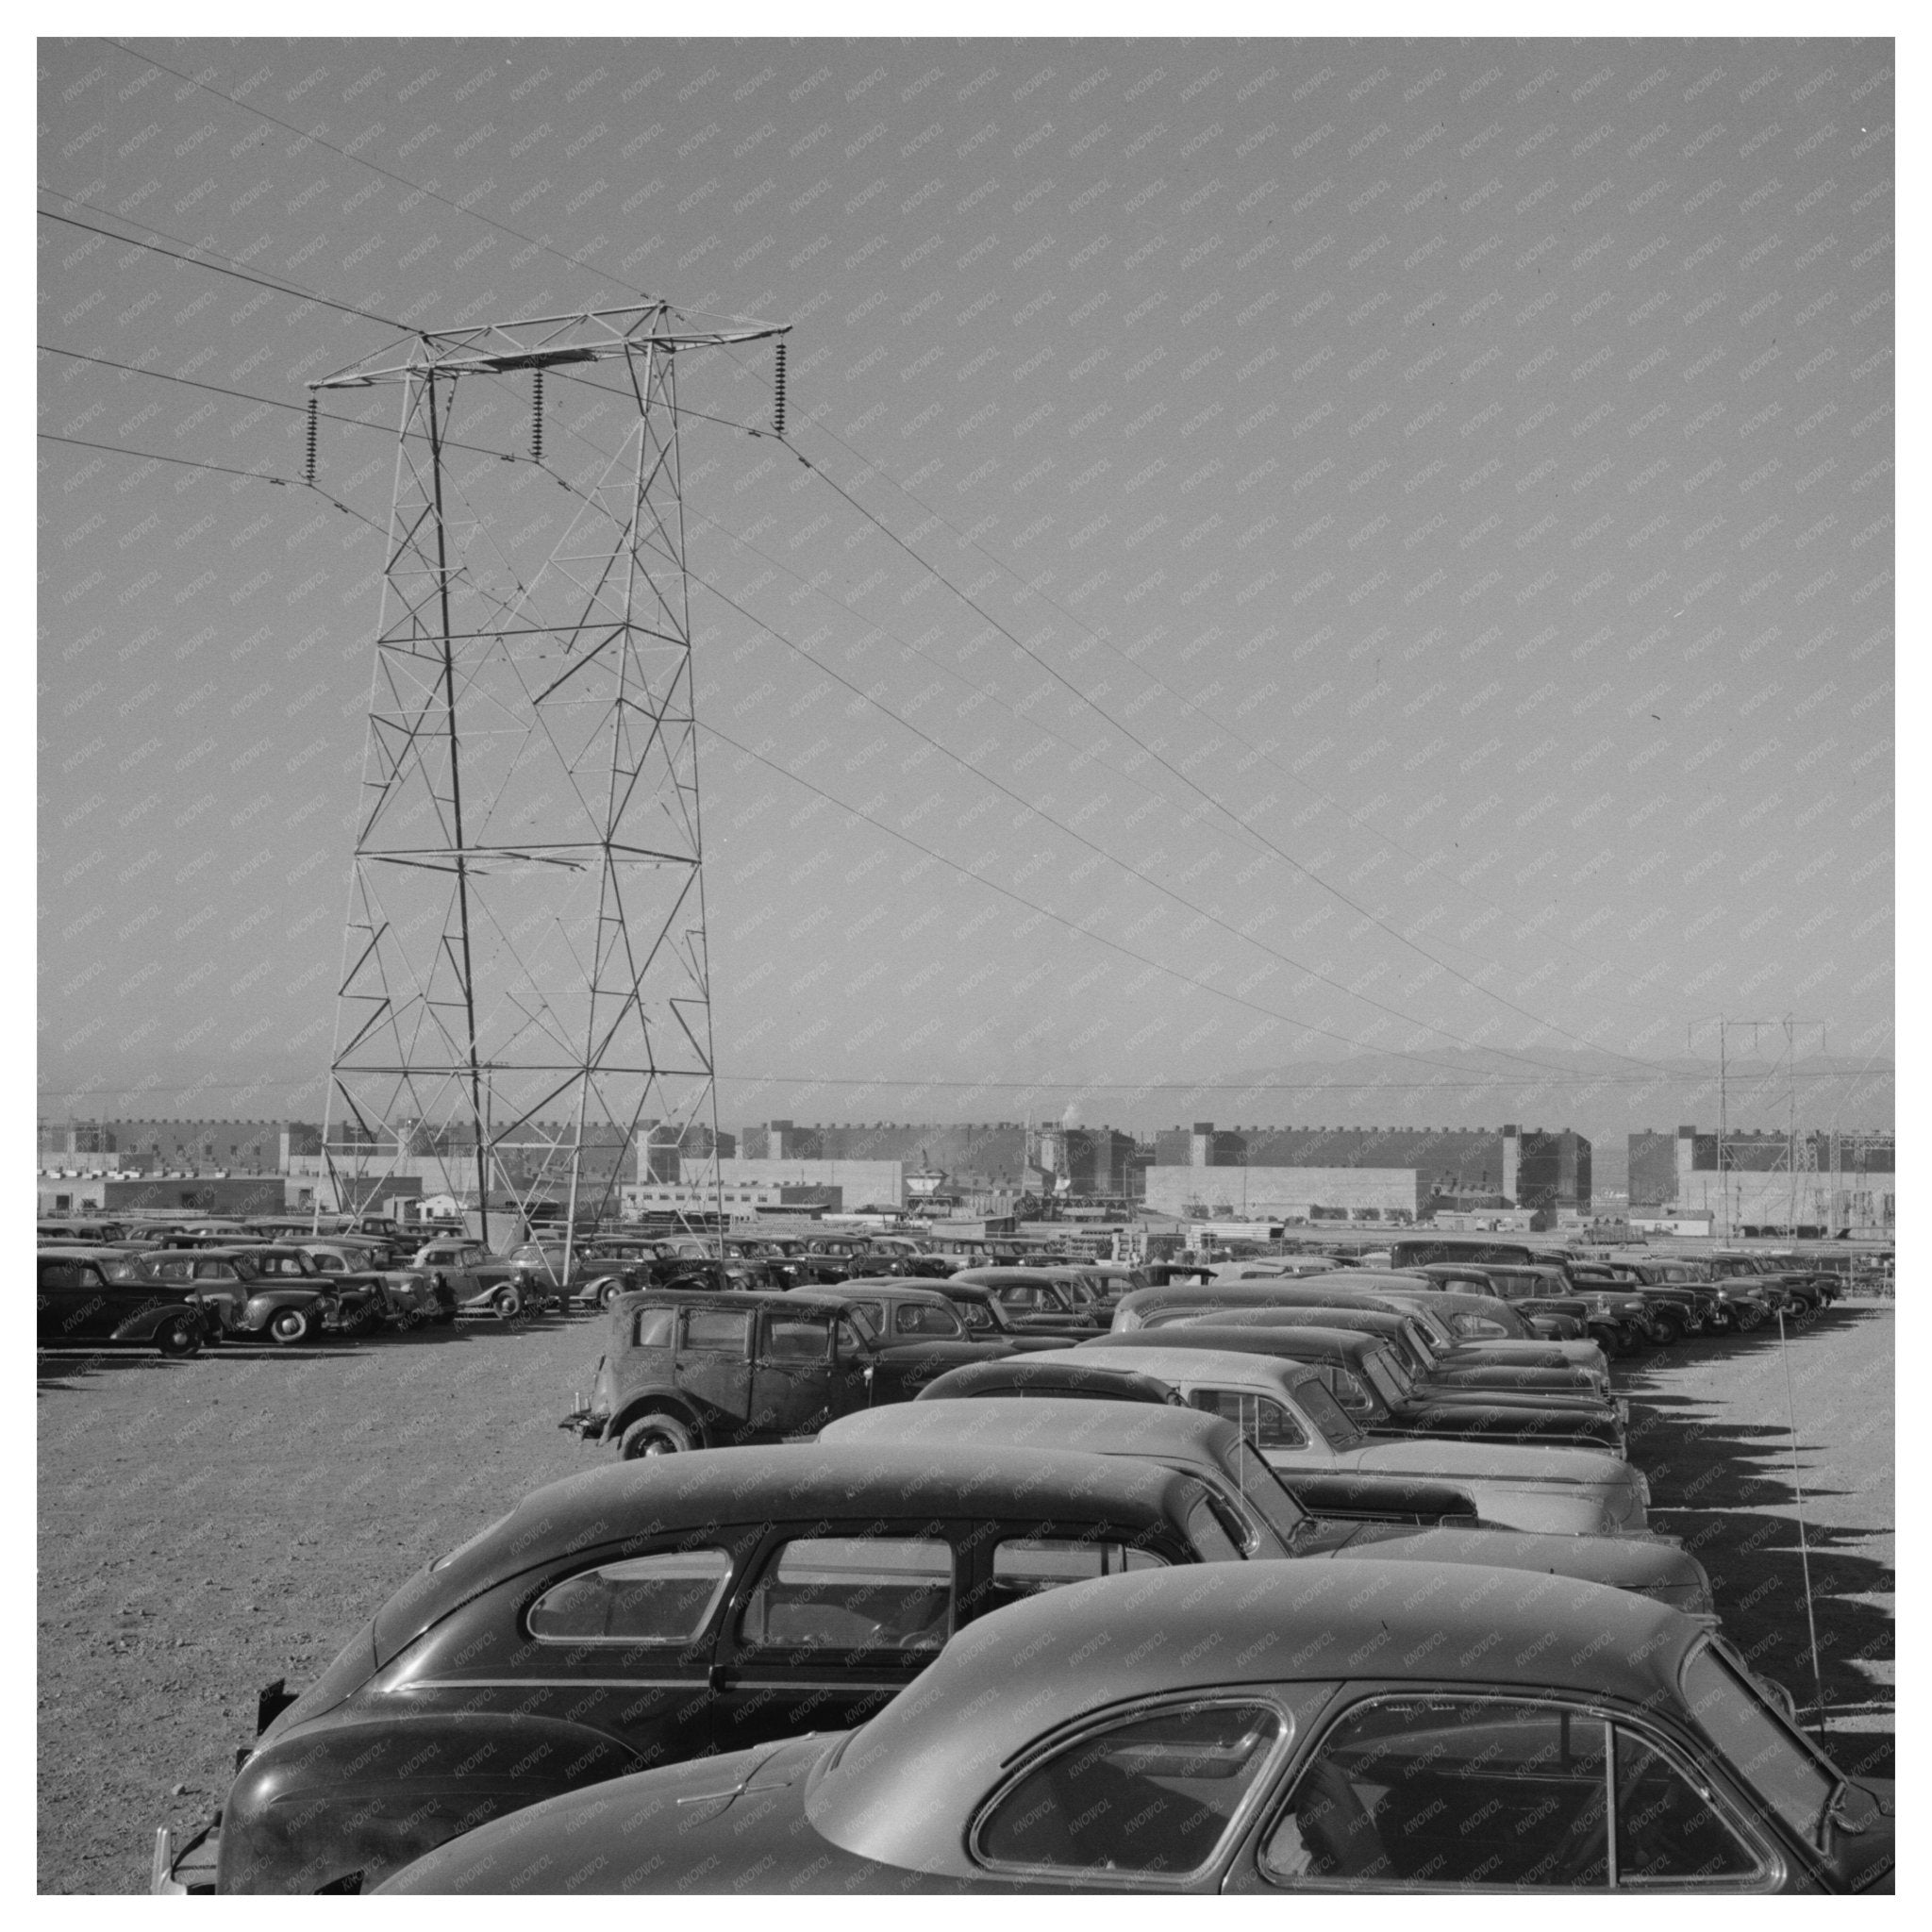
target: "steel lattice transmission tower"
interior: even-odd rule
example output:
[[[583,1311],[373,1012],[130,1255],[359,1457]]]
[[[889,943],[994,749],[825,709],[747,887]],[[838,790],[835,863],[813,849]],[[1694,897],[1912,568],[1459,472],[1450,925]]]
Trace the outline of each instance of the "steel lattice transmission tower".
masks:
[[[675,375],[678,352],[781,335],[774,325],[693,329],[662,302],[421,335],[310,389],[401,388],[400,435],[324,1139],[325,1168],[337,1203],[370,1203],[400,1170],[480,1202],[487,1240],[490,1193],[527,1205],[567,1196],[571,1218],[612,1208],[617,1158],[649,1122],[670,1145],[717,1121]],[[504,448],[534,401],[527,458]],[[552,375],[552,453],[544,455],[544,375]]]

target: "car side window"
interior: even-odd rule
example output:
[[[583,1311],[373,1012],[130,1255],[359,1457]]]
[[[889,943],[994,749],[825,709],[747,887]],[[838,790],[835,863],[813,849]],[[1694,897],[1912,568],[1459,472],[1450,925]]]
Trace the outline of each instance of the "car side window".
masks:
[[[326,1273],[346,1272],[346,1264],[341,1257],[325,1253],[312,1254],[310,1258],[314,1267],[318,1272]]]
[[[1289,1727],[1282,1714],[1270,1705],[1244,1701],[1184,1706],[1088,1730],[1054,1751],[996,1796],[970,1837],[981,1863],[993,1867],[1180,1877],[1208,1868],[1235,1831]]]
[[[902,1304],[894,1310],[894,1330],[898,1335],[960,1338],[963,1332],[958,1320],[948,1310],[934,1306],[919,1304]]]
[[[731,1560],[723,1550],[697,1550],[664,1553],[599,1565],[555,1583],[531,1605],[526,1621],[530,1635],[541,1642],[689,1643],[705,1629],[730,1579]]]
[[[977,1334],[991,1331],[995,1324],[992,1317],[985,1306],[971,1300],[962,1300],[957,1304],[963,1325],[969,1334]]]
[[[787,1650],[853,1650],[937,1651],[952,1634],[954,1619],[954,1555],[950,1543],[933,1539],[819,1537],[789,1540],[768,1562],[741,1614],[739,1638],[747,1647]]]
[[[1091,1535],[1076,1538],[1018,1537],[1006,1539],[994,1546],[991,1571],[997,1602],[1003,1603],[1099,1576],[1166,1566],[1161,1556],[1119,1540]]]
[[[1611,1870],[1607,1765],[1608,1725],[1602,1718],[1560,1707],[1470,1697],[1396,1696],[1361,1704],[1331,1728],[1303,1774],[1260,1853],[1261,1871],[1272,1879],[1364,1885],[1379,1890],[1399,1886],[1607,1888]]]
[[[1232,1390],[1197,1388],[1188,1392],[1191,1406],[1235,1424],[1244,1437],[1260,1449],[1298,1449],[1307,1447],[1307,1435],[1292,1413],[1272,1398],[1241,1393]]]
[[[830,1324],[826,1316],[789,1312],[774,1312],[764,1316],[760,1357],[770,1362],[824,1364],[829,1357]]]
[[[849,1305],[870,1326],[874,1332],[882,1336],[887,1332],[884,1309],[880,1303],[870,1301],[857,1301]]]
[[[75,1289],[86,1286],[89,1278],[84,1264],[73,1261],[42,1262],[39,1274],[39,1283],[42,1288]]]
[[[1619,1725],[1615,1727],[1616,1782],[1616,1866],[1618,1886],[1680,1888],[1688,1881],[1749,1879],[1757,1874],[1761,1860],[1743,1844],[1695,1786],[1654,1745]]]
[[[688,1349],[744,1355],[749,1341],[751,1318],[750,1312],[712,1309],[691,1309],[686,1311],[684,1321],[683,1346]]]
[[[193,1264],[192,1278],[199,1280],[227,1280],[235,1277],[238,1272],[227,1262],[204,1260]],[[183,1264],[172,1264],[178,1268]]]

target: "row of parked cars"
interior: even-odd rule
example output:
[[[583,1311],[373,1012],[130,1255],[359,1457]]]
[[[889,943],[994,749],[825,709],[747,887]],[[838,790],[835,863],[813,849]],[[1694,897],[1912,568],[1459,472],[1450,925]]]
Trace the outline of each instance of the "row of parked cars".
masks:
[[[1850,1891],[1890,1889],[1891,1790],[1843,1775],[1723,1632],[1697,1557],[1648,1524],[1649,1486],[1621,1452],[1626,1413],[1602,1348],[1576,1318],[1437,1277],[1441,1257],[1407,1270],[980,1268],[750,1288],[691,1280],[630,1288],[612,1299],[592,1391],[563,1422],[612,1456],[603,1468],[537,1491],[400,1586],[311,1685],[268,1687],[221,1813],[187,1844],[158,1834],[155,1889],[231,1892],[1364,1891]]]
[[[330,1336],[361,1337],[385,1329],[406,1332],[472,1315],[505,1322],[577,1307],[603,1309],[623,1292],[683,1283],[732,1289],[782,1289],[845,1278],[857,1266],[943,1274],[944,1266],[915,1255],[909,1243],[869,1244],[832,1236],[807,1242],[731,1241],[724,1249],[691,1239],[612,1235],[571,1243],[548,1234],[496,1253],[458,1228],[430,1230],[373,1219],[318,1233],[310,1221],[46,1221],[38,1228],[38,1341],[42,1347],[142,1345],[179,1357],[228,1341],[298,1344]]]

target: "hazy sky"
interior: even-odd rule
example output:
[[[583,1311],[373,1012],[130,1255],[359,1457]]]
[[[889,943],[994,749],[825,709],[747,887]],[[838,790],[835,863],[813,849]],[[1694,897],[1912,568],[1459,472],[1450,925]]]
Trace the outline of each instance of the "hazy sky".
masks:
[[[1586,1041],[1640,1062],[1683,1057],[1689,1028],[1722,1011],[1826,1022],[1835,1057],[1892,1051],[1892,49],[1890,42],[41,42],[40,243],[40,429],[121,450],[300,478],[304,380],[370,355],[393,330],[89,232],[92,224],[425,328],[665,296],[683,308],[790,322],[789,451],[773,441],[770,346],[685,361],[684,438],[722,1118],[1039,1117],[1083,1085],[1090,1119],[1169,1110],[1122,1091],[1374,1047],[1427,1072],[1460,1043],[1553,1063]],[[327,1063],[394,452],[394,391],[332,398],[321,442],[321,493],[54,441],[40,442],[40,1074],[43,1112],[311,1110]],[[491,452],[527,448],[527,379],[477,433]],[[589,461],[608,425],[569,405],[555,460]]]

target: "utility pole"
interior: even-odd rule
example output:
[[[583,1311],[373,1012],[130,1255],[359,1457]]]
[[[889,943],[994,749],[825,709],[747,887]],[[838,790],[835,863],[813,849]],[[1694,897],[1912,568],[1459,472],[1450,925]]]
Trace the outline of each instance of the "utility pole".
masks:
[[[427,332],[308,386],[315,391],[396,386],[403,406],[324,1136],[325,1165],[338,1198],[369,1198],[372,1174],[393,1173],[407,1153],[402,1122],[418,1122],[424,1158],[456,1193],[467,1141],[487,1244],[492,1177],[525,1219],[540,1200],[565,1196],[567,1283],[581,1214],[612,1211],[621,1162],[647,1115],[710,1137],[722,1244],[723,1209],[675,373],[678,355],[783,335],[776,325],[696,329],[659,302]],[[571,409],[543,410],[544,377],[571,387]],[[528,407],[527,449],[507,447]]]

